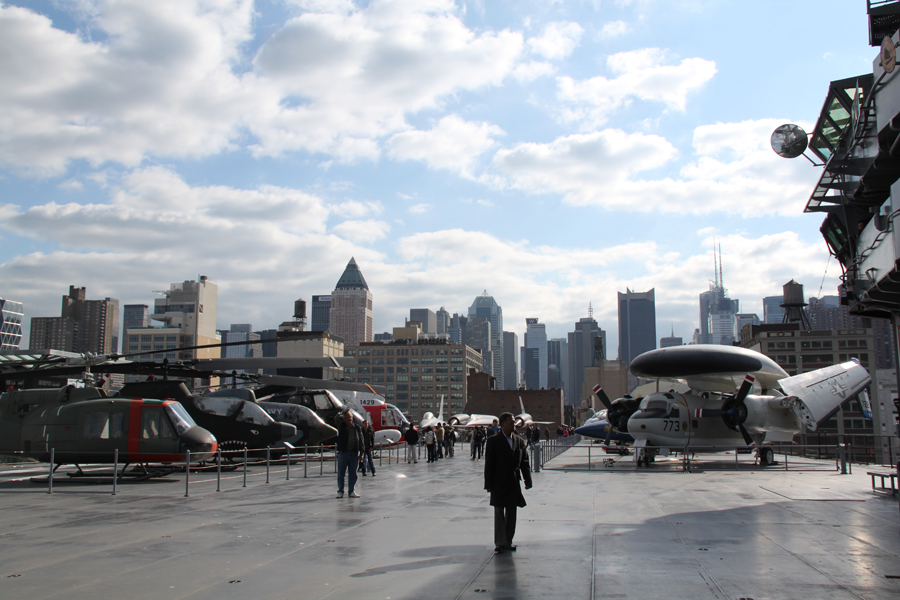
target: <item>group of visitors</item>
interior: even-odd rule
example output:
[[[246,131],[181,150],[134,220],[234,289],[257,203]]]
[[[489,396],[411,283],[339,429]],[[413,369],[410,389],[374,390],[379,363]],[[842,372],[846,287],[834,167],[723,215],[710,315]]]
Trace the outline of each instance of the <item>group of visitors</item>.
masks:
[[[437,423],[436,425],[424,427],[419,433],[412,424],[405,434],[408,446],[408,463],[410,455],[417,456],[412,449],[418,441],[420,434],[426,448],[427,456],[427,462],[431,463],[443,458],[454,456],[454,449],[457,436],[456,432],[452,426],[446,423]],[[410,441],[410,431],[414,432],[415,436],[416,442]],[[418,462],[414,458],[412,462]]]

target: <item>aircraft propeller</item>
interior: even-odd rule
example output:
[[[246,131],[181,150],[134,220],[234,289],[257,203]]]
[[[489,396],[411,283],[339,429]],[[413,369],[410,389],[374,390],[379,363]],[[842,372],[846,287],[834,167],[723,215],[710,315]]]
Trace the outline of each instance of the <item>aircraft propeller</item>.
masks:
[[[608,447],[614,428],[620,432],[624,433],[628,432],[628,420],[631,416],[639,408],[640,400],[628,397],[616,399],[615,401],[610,401],[608,397],[599,384],[592,389],[607,410],[607,420],[609,425],[607,429],[607,435],[605,443]]]
[[[755,442],[743,424],[748,416],[748,410],[744,402],[755,381],[754,376],[747,374],[737,393],[729,395],[723,404],[721,409],[696,409],[695,416],[699,418],[716,417],[722,417],[726,426],[733,430],[739,431],[748,446],[754,446]]]

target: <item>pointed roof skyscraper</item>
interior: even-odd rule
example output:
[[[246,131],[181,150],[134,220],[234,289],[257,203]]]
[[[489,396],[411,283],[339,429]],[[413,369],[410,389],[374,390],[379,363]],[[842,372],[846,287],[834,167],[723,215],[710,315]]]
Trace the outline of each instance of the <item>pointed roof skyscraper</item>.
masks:
[[[373,297],[355,259],[351,258],[334,289],[331,296],[331,304],[329,326],[332,333],[342,338],[346,346],[357,345],[362,342],[373,341],[374,337],[374,324]]]
[[[355,260],[352,256],[347,265],[336,286],[336,289],[343,289],[362,288],[368,290],[369,288]]]

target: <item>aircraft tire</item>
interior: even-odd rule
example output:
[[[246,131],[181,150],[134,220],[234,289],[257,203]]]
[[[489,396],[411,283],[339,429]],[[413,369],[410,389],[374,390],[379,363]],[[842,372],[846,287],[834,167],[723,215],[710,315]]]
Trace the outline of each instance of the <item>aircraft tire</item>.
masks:
[[[760,466],[768,466],[774,462],[774,451],[770,448],[762,448],[760,451]]]

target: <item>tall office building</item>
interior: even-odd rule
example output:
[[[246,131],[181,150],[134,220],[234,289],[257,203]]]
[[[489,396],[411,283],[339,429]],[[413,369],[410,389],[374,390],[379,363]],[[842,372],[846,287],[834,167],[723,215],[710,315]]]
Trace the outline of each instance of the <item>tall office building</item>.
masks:
[[[330,331],[330,321],[331,299],[331,295],[312,295],[311,326],[311,331]]]
[[[784,300],[783,296],[778,296],[763,297],[763,321],[767,324],[779,324],[783,322],[785,313],[785,308],[781,306]]]
[[[540,383],[540,353],[539,348],[531,347],[523,347],[523,368],[525,379],[525,389],[532,390],[545,389]]]
[[[449,312],[442,306],[436,313],[436,333],[441,334],[449,334],[451,319]]]
[[[149,306],[145,304],[129,304],[123,306],[123,328],[127,330],[129,328],[150,327],[150,319]]]
[[[467,345],[471,348],[481,351],[483,359],[483,367],[484,371],[492,375],[491,370],[493,356],[491,352],[492,324],[486,317],[471,317],[466,320],[466,335]],[[500,382],[495,382],[498,386]],[[503,389],[501,386],[497,389]]]
[[[674,336],[674,326],[672,326],[671,334],[670,336],[661,338],[660,341],[659,348],[663,348],[674,347],[683,345],[683,338]]]
[[[724,287],[720,248],[718,263],[715,267],[715,279],[710,284],[709,291],[701,293],[699,298],[700,320],[700,329],[697,343],[704,344],[732,345],[735,341],[736,315],[739,311],[739,301],[728,297],[727,291]]]
[[[226,343],[256,341],[261,339],[260,335],[252,331],[252,325],[248,324],[232,324],[229,330],[223,330],[219,331],[222,344]],[[224,358],[255,358],[263,356],[262,344],[249,344],[245,345],[225,346],[221,347],[221,356]]]
[[[568,355],[568,367],[565,391],[565,403],[573,405],[579,405],[584,396],[585,369],[594,366],[599,366],[606,357],[606,332],[602,330],[592,316],[592,309],[589,308],[589,317],[581,318],[575,325],[575,330],[568,333],[567,351]]]
[[[848,306],[842,304],[839,296],[824,296],[820,298],[810,297],[807,311],[812,330],[872,329],[874,339],[875,364],[878,369],[895,369],[894,350],[891,334],[891,322],[886,319],[865,318],[850,314]]]
[[[437,317],[435,312],[427,308],[415,308],[410,310],[410,314],[409,321],[415,321],[422,324],[422,333],[430,334],[434,334],[438,333],[437,328]]]
[[[519,382],[518,339],[516,332],[510,332],[504,331],[503,336],[504,368],[504,389],[517,389]]]
[[[548,371],[547,388],[557,388],[565,390],[565,380],[568,375],[568,359],[567,340],[564,338],[553,338],[547,342],[547,357]]]
[[[119,352],[119,300],[112,298],[101,300],[86,300],[86,288],[70,286],[68,295],[62,297],[61,317],[40,317],[32,318],[29,345],[36,349],[41,348],[61,350],[80,353],[87,352],[106,354]]]
[[[655,289],[639,293],[626,288],[626,293],[618,293],[618,315],[619,341],[618,358],[630,365],[631,361],[640,354],[655,349],[657,344],[655,313]]]
[[[0,352],[13,352],[19,350],[23,331],[22,328],[22,321],[24,317],[23,303],[0,298]]]
[[[476,297],[468,312],[468,318],[481,317],[488,319],[491,325],[491,340],[490,347],[491,357],[490,372],[487,367],[484,372],[488,372],[495,377],[497,389],[505,389],[503,377],[503,341],[502,337],[503,327],[502,309],[492,296],[485,290],[482,295]]]
[[[373,297],[365,280],[354,258],[350,259],[331,296],[330,331],[343,339],[345,346],[353,346],[365,342],[374,341],[374,324]]]
[[[169,289],[155,292],[163,297],[155,300],[151,320],[161,322],[161,327],[153,328],[154,340],[154,359],[161,358],[159,350],[165,350],[169,354],[173,353],[177,348],[218,344],[220,340],[216,328],[217,306],[217,285],[211,282],[207,276],[200,275],[199,281],[186,280],[181,283],[171,283]],[[220,348],[203,348],[195,351],[195,358],[217,358],[220,354]],[[128,330],[129,346],[132,342],[132,335],[146,336],[150,333],[137,328]],[[179,358],[191,357],[191,351],[179,353]],[[155,338],[161,335],[166,335],[165,344]]]
[[[539,322],[539,318],[526,318],[526,331],[524,335],[525,361],[524,360],[525,376],[527,389],[547,389],[547,343],[546,328],[544,324]],[[533,363],[531,349],[535,350],[534,354],[537,358],[537,362]],[[536,364],[537,374],[533,373]]]
[[[447,333],[449,334],[450,338],[454,343],[467,345],[466,331],[468,318],[465,316],[454,313],[450,320],[450,325]]]

